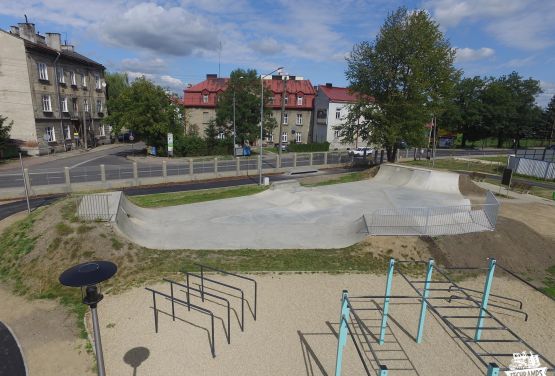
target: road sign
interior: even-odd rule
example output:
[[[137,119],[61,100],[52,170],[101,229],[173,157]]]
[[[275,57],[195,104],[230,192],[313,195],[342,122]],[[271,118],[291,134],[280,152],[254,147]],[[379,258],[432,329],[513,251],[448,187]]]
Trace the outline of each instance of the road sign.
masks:
[[[132,133],[129,134],[129,139],[130,141],[134,141],[134,137]]]
[[[173,153],[173,133],[169,133],[167,134],[168,150],[168,155],[172,155]]]
[[[513,170],[508,168],[505,168],[503,172],[502,179],[502,184],[508,186],[512,185],[511,184]]]

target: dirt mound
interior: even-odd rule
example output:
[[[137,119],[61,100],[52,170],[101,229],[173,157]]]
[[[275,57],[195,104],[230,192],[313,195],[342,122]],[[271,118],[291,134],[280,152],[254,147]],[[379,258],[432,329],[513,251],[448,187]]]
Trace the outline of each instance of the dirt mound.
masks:
[[[485,194],[486,190],[482,188],[475,184],[469,176],[465,174],[459,174],[459,189],[461,193],[465,196],[482,196]]]

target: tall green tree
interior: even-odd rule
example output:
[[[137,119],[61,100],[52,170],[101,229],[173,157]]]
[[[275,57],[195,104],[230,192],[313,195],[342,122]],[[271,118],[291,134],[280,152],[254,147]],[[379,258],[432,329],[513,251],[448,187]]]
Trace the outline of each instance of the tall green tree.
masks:
[[[349,58],[346,74],[351,90],[361,94],[361,99],[353,116],[349,116],[345,124],[339,128],[340,137],[345,138],[351,137],[355,133],[350,130],[359,121],[358,114],[362,114],[364,125],[357,125],[364,132],[358,134],[364,139],[386,147],[389,162],[394,160],[401,140],[413,145],[420,145],[424,143],[426,131],[424,127],[434,115],[439,115],[444,109],[452,93],[453,86],[460,74],[453,66],[455,51],[439,29],[439,25],[424,11],[409,11],[406,7],[401,7],[387,17],[374,42],[365,41],[354,46]]]
[[[120,96],[123,91],[129,87],[129,81],[127,73],[113,72],[108,72],[105,74],[105,78],[107,85],[108,102],[107,105],[110,106],[110,101],[114,101]]]
[[[454,88],[454,94],[451,101],[440,119],[440,123],[450,130],[454,132],[462,134],[462,147],[465,147],[467,141],[476,141],[488,136],[488,129],[482,124],[483,106],[482,97],[486,82],[481,78],[477,76],[470,78],[464,78],[457,82]]]
[[[171,132],[179,136],[183,131],[182,119],[183,115],[183,108],[170,97],[163,88],[142,77],[133,81],[131,85],[123,90],[111,103],[111,109],[107,120],[114,128],[114,132],[118,133],[125,128],[133,131],[141,139],[149,145],[164,149],[167,143],[167,133]]]
[[[13,121],[7,122],[6,123],[7,117],[0,116],[0,151],[4,150],[10,138],[10,134],[11,128],[13,124]]]
[[[261,101],[260,94],[261,90],[259,77],[256,70],[248,69],[249,70],[237,69],[231,72],[226,91],[219,96],[216,111],[216,125],[220,128],[225,131],[226,136],[233,137],[233,102],[235,94],[235,105],[236,135],[237,143],[241,144],[248,140],[251,144],[260,137],[260,105]],[[264,130],[276,128],[277,122],[273,117],[271,111],[264,111]],[[264,87],[264,106],[268,104],[272,95],[271,91]]]
[[[543,138],[547,139],[551,144],[555,139],[555,95],[553,95],[547,107],[544,111],[543,116],[543,123],[545,127],[544,136]]]

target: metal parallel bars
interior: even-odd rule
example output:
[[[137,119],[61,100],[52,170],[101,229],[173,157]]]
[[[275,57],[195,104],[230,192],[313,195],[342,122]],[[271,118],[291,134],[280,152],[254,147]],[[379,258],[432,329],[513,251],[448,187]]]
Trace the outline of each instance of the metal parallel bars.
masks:
[[[383,311],[380,330],[380,334],[378,343],[381,345],[384,344],[386,328],[387,328],[387,323],[389,307],[390,297],[391,292],[394,269],[395,260],[392,258],[389,263],[384,300]]]
[[[429,294],[429,288],[433,270],[434,266],[434,260],[430,259],[428,263],[428,267],[426,275],[426,278],[424,286],[424,290],[422,294],[422,298],[420,315],[417,334],[416,341],[417,343],[421,343],[422,339],[425,320],[427,307],[427,301]]]
[[[341,309],[339,321],[339,329],[337,351],[336,359],[335,376],[341,376],[343,354],[343,350],[346,344],[348,327],[347,326],[349,318],[349,314],[350,310],[348,302],[348,290],[343,290],[342,294],[341,305]]]

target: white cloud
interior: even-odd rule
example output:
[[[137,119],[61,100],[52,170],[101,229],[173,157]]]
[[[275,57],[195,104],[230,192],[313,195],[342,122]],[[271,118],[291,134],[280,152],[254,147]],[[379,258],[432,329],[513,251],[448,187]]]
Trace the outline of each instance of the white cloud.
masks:
[[[122,60],[120,66],[120,70],[127,71],[137,71],[151,73],[159,73],[167,69],[167,65],[165,60],[156,56],[155,58],[126,58]]]
[[[466,48],[456,48],[456,58],[458,62],[472,61],[485,59],[493,57],[496,52],[492,49],[487,47],[483,47],[478,49]]]
[[[172,89],[173,91],[182,92],[185,86],[185,83],[179,79],[168,75],[164,75],[160,76],[159,81],[161,82],[161,86],[163,86]]]
[[[249,46],[256,52],[266,55],[272,55],[277,53],[282,50],[283,50],[283,46],[278,43],[274,38],[264,38],[250,43]]]
[[[540,81],[540,85],[543,91],[543,93],[539,95],[536,99],[536,103],[540,106],[546,108],[549,103],[552,97],[555,96],[555,82]]]
[[[530,65],[534,62],[536,57],[534,56],[527,56],[529,57],[522,58],[518,58],[512,59],[505,63],[500,66],[502,67],[515,68],[519,68]]]

